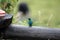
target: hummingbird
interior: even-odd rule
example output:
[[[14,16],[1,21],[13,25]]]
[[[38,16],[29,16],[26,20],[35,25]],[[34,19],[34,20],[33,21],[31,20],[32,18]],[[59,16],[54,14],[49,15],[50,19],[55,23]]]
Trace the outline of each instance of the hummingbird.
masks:
[[[33,22],[32,22],[31,18],[28,18],[28,21],[29,27],[32,27]]]

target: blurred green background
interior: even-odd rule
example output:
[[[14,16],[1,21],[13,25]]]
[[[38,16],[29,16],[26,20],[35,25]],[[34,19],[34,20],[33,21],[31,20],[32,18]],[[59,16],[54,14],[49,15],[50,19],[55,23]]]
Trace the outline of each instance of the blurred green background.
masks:
[[[59,29],[60,25],[60,0],[13,0],[15,1],[11,0],[11,2],[9,2],[13,5],[10,7],[10,11],[7,13],[13,14],[14,18],[13,19],[13,24],[25,25],[28,26],[28,24],[27,20],[25,20],[21,22],[22,21],[16,22],[17,17],[16,19],[15,17],[17,13],[17,9],[19,8],[17,8],[19,3],[24,2],[26,2],[28,5],[30,10],[30,14],[33,21],[33,26],[39,26],[52,27],[52,28],[56,27],[57,28],[58,27]],[[9,10],[8,8],[7,12]],[[1,7],[0,6],[0,8],[1,8]]]

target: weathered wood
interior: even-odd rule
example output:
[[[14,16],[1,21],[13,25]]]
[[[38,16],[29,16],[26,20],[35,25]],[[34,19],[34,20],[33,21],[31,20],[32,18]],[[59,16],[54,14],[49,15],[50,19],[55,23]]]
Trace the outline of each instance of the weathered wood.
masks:
[[[39,27],[33,27],[35,26],[31,27],[25,26],[16,25],[13,25],[9,26],[9,27],[6,32],[6,36],[17,37],[28,37],[37,38],[41,38],[54,39],[60,39],[60,29],[58,28],[49,28],[45,27],[47,28],[41,26]]]
[[[2,19],[0,19],[0,28],[8,27],[12,22],[12,20],[13,16],[9,14],[6,14],[4,18]]]

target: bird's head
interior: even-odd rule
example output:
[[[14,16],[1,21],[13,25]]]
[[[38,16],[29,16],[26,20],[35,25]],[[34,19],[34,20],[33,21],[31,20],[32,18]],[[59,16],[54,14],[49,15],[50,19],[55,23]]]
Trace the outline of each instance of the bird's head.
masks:
[[[31,18],[28,18],[28,20],[31,20]]]

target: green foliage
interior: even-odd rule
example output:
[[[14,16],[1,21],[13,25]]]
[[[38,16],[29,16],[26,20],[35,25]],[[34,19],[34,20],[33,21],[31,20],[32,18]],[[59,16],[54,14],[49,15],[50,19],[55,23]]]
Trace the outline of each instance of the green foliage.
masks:
[[[9,2],[12,6],[9,7],[11,8],[6,8],[7,13],[13,13],[14,14],[13,23],[16,24],[25,25],[29,25],[27,24],[28,22],[26,18],[26,20],[17,22],[17,18],[15,18],[15,17],[17,13],[18,4],[22,2],[26,2],[28,5],[30,10],[30,14],[33,21],[33,26],[44,26],[53,27],[51,28],[56,27],[60,27],[60,0],[17,0],[19,1],[15,0],[10,0]],[[2,8],[3,5],[1,3],[0,6],[1,4],[0,8]],[[0,4],[1,2],[1,0],[0,0]],[[6,0],[3,1],[4,3],[5,1]],[[6,2],[7,2],[8,1],[6,1]]]
[[[4,10],[8,13],[9,13],[13,12],[11,11],[14,10],[14,8],[17,2],[17,0],[0,0],[0,6],[1,4],[0,8]]]
[[[56,27],[60,27],[60,17],[59,19],[60,15],[60,0],[22,0],[18,2],[26,2],[28,5],[30,9],[31,19],[32,17],[33,22],[33,26],[43,26]],[[26,22],[22,22],[21,24],[25,25],[29,25],[27,24],[27,20]],[[19,22],[17,22],[18,23],[19,25]],[[15,8],[15,10],[16,10],[16,9]],[[15,15],[16,15],[16,14],[15,13]],[[25,23],[26,24],[24,24],[24,23]]]

